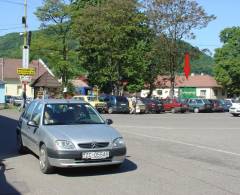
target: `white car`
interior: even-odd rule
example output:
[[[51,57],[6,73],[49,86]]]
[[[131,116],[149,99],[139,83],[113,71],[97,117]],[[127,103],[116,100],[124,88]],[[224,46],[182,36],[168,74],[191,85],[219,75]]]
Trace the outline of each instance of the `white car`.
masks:
[[[240,114],[240,103],[233,103],[231,107],[229,109],[229,113],[230,113],[234,116],[239,116]]]

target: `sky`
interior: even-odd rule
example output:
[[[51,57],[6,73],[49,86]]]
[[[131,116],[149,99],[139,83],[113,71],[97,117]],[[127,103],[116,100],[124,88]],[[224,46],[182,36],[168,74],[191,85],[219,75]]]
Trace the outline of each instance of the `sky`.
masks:
[[[195,40],[185,40],[195,46],[201,49],[209,49],[213,54],[215,48],[219,48],[222,44],[220,43],[219,36],[220,32],[225,28],[235,26],[240,26],[240,0],[196,0],[206,11],[209,14],[214,14],[217,18],[209,24],[206,28],[194,31],[196,38]],[[22,32],[23,28],[21,24],[21,18],[24,13],[24,5],[23,7],[24,0],[0,0],[0,36],[12,32]],[[34,14],[37,7],[41,6],[43,0],[27,0],[28,4],[28,25],[30,30],[36,30],[40,27],[40,23]]]

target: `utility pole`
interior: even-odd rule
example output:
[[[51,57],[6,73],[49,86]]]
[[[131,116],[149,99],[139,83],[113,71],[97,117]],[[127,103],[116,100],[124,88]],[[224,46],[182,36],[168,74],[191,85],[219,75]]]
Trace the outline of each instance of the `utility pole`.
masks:
[[[24,0],[24,16],[22,18],[22,22],[24,29],[24,39],[22,60],[22,68],[28,68],[29,66],[29,46],[27,43],[28,30],[27,27],[28,27],[27,24],[27,0]],[[25,98],[23,101],[24,101],[24,103],[23,107],[25,107],[26,96],[26,83],[27,82],[23,81],[23,98]]]

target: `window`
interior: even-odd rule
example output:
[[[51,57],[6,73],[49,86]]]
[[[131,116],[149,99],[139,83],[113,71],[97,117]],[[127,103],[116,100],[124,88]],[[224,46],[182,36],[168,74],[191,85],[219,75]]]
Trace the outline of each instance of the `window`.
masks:
[[[17,94],[20,95],[22,91],[22,86],[19,86],[18,84],[17,89]]]
[[[225,96],[225,90],[222,90],[222,96]]]
[[[190,100],[189,103],[192,104],[196,104],[196,101],[194,100]]]
[[[38,125],[40,124],[41,115],[43,107],[44,106],[40,103],[38,104],[37,105],[34,110],[31,118],[31,121],[33,121],[37,124],[35,125]]]
[[[162,90],[157,90],[157,94],[160,95],[164,94],[163,93]]]
[[[206,97],[206,90],[200,90],[200,96],[202,97]]]
[[[24,113],[23,114],[23,118],[24,118],[28,120],[30,120],[32,113],[33,110],[36,104],[35,102],[32,102],[28,107]]]
[[[65,125],[84,124],[104,124],[104,122],[94,109],[89,105],[87,104],[48,104],[45,106],[44,115],[44,125]]]
[[[203,103],[202,100],[198,99],[200,100],[196,100],[197,104],[202,104]]]
[[[218,90],[216,89],[214,89],[214,95],[217,96],[218,96]]]

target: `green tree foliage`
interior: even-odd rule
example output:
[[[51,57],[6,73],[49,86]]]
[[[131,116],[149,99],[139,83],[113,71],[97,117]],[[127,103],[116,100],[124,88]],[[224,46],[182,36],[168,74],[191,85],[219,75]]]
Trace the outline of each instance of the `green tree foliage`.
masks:
[[[22,53],[23,37],[18,33],[11,33],[4,36],[0,37],[0,57],[17,58],[22,58]]]
[[[220,34],[220,39],[223,44],[222,48],[220,48],[216,49],[216,52],[214,56],[216,66],[214,70],[216,79],[221,85],[225,86],[228,90],[229,96],[238,95],[239,97],[240,93],[240,40],[240,27],[233,27],[231,28],[227,28],[223,30]]]
[[[67,2],[63,0],[44,0],[43,6],[39,7],[35,13],[39,20],[42,22],[41,27],[44,29],[37,39],[33,39],[32,49],[35,54],[39,55],[43,55],[44,57],[51,66],[58,77],[62,79],[63,86],[67,86],[69,80],[74,74],[77,69],[75,68],[77,57],[74,51],[74,41],[72,41],[70,32],[71,28],[70,7],[70,1]]]
[[[82,9],[78,10],[78,14],[74,13],[74,28],[73,28],[76,38],[79,42],[79,56],[81,60],[81,63],[88,72],[90,81],[103,89],[107,87],[119,95],[122,87],[122,80],[128,80],[128,89],[131,91],[135,91],[139,90],[143,87],[144,81],[143,74],[145,73],[147,60],[144,58],[149,40],[149,30],[146,24],[146,16],[138,10],[138,3],[134,0],[127,0],[123,1],[113,0],[107,0],[96,6],[89,4]]]
[[[145,0],[146,9],[146,13],[148,17],[150,22],[150,26],[154,31],[158,35],[162,35],[163,40],[162,42],[165,48],[165,54],[167,57],[168,63],[166,63],[168,72],[170,76],[171,88],[171,95],[174,96],[175,76],[179,68],[183,62],[183,57],[185,52],[181,46],[180,42],[183,38],[188,39],[192,39],[196,36],[192,33],[194,29],[200,29],[206,27],[209,22],[216,18],[212,15],[208,15],[200,5],[194,0]]]

